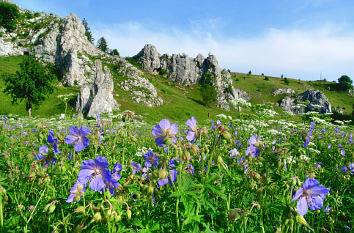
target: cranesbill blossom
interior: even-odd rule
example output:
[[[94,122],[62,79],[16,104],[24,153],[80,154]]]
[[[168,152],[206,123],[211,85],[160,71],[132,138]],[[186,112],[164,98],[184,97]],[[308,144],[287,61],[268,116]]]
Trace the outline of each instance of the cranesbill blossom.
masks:
[[[174,170],[170,170],[168,176],[165,178],[159,179],[158,182],[159,187],[165,186],[168,182],[171,186],[174,184],[171,184],[177,181],[177,177],[178,173],[177,170],[173,169]]]
[[[189,118],[185,124],[189,127],[190,127],[190,128],[187,133],[186,139],[192,142],[193,142],[193,141],[196,137],[198,132],[197,121],[195,117],[193,115],[190,120]]]
[[[319,185],[319,183],[316,179],[308,178],[303,184],[302,188],[296,191],[294,198],[293,197],[292,202],[298,200],[297,207],[298,214],[302,216],[306,214],[308,210],[308,206],[311,210],[316,210],[322,208],[323,204],[323,201],[325,196],[330,190],[329,188],[325,188],[323,185]]]
[[[79,171],[78,178],[78,182],[85,184],[89,182],[91,180],[89,187],[94,191],[98,191],[102,190],[105,186],[105,181],[110,182],[111,178],[111,173],[109,169],[107,168],[109,164],[106,158],[101,156],[97,156],[94,160],[90,159],[88,160],[84,160],[81,165],[81,170]]]
[[[139,173],[140,169],[141,169],[141,165],[137,163],[135,163],[134,160],[131,164],[132,169],[133,169],[132,173],[133,175],[137,173]]]
[[[79,201],[84,194],[86,190],[86,184],[82,184],[78,182],[76,182],[72,188],[71,188],[69,197],[67,198],[66,202],[68,203],[73,202],[75,203]]]
[[[120,181],[121,176],[120,172],[124,169],[123,168],[122,164],[116,163],[114,166],[112,173],[112,178],[118,181],[119,179]]]
[[[342,172],[344,173],[348,172],[348,167],[347,166],[343,166],[341,169]]]
[[[56,164],[54,163],[58,160],[54,157],[52,157],[49,155],[49,151],[47,146],[44,145],[39,148],[39,153],[37,153],[34,157],[36,161],[42,160],[43,162],[42,166],[45,167],[51,163],[52,164]]]
[[[230,151],[230,155],[231,159],[232,157],[237,158],[237,157],[239,154],[238,150],[235,148]]]
[[[154,154],[152,151],[148,151],[147,153],[143,155],[143,158],[146,160],[145,163],[144,163],[147,168],[149,168],[153,165],[155,167],[159,166],[158,165],[158,163],[159,157],[155,155]]]
[[[160,147],[164,147],[166,143],[166,140],[172,140],[173,143],[177,142],[176,141],[175,135],[178,133],[178,126],[174,123],[175,124],[171,124],[169,120],[165,119],[164,119],[160,121],[158,125],[154,126],[153,130],[152,128],[152,133],[154,137],[158,137],[155,140],[155,141]]]
[[[57,154],[61,155],[61,153],[58,148],[58,140],[55,138],[54,133],[52,130],[49,130],[49,134],[47,138],[47,142],[51,144],[52,144],[53,148],[52,147],[54,154],[55,155],[59,155]]]
[[[349,169],[353,172],[354,172],[354,163],[352,163],[349,165]]]
[[[255,157],[258,156],[260,152],[259,147],[263,145],[261,141],[261,137],[257,135],[252,135],[248,141],[249,146],[246,151],[245,153],[247,156],[251,154],[253,156],[251,157]]]
[[[79,129],[75,126],[71,126],[73,127],[70,127],[69,132],[72,135],[68,135],[65,139],[65,143],[67,144],[71,144],[75,143],[74,148],[75,151],[78,152],[82,151],[82,150],[90,144],[90,141],[86,136],[91,132],[87,127],[83,126]]]

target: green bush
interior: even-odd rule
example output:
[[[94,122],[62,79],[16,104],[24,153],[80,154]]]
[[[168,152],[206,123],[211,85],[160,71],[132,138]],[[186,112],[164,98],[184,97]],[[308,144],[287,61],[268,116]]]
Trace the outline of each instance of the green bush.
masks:
[[[214,104],[216,100],[217,94],[215,89],[211,84],[203,83],[201,86],[200,91],[203,101],[204,105],[206,105],[206,106]]]
[[[12,30],[16,29],[17,20],[20,14],[19,13],[18,7],[16,5],[6,2],[4,2],[0,1],[0,25],[9,31],[14,31]]]

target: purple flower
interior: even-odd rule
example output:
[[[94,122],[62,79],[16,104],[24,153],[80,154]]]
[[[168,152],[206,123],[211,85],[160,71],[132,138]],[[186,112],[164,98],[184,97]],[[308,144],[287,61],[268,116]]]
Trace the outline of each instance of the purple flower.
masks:
[[[321,184],[320,186],[318,181],[314,179],[308,178],[303,184],[302,188],[296,191],[294,198],[293,197],[292,202],[296,201],[298,198],[297,209],[298,213],[302,216],[306,214],[309,206],[311,210],[316,210],[322,208],[325,195],[329,192],[330,188],[326,188],[322,185]]]
[[[326,131],[323,127],[321,130],[321,134],[322,132],[324,134]]]
[[[304,142],[303,147],[307,147],[308,146],[310,141],[310,137],[306,137],[306,141]]]
[[[354,172],[354,163],[352,163],[349,165],[349,169],[353,172]]]
[[[197,134],[198,131],[197,122],[196,118],[193,115],[190,120],[189,118],[185,124],[189,127],[190,127],[190,128],[187,133],[186,139],[192,142],[195,138]]]
[[[248,141],[249,146],[245,152],[246,156],[252,155],[252,157],[254,157],[258,156],[260,152],[259,147],[263,145],[261,141],[261,138],[257,135],[252,135]]]
[[[149,168],[153,165],[155,167],[159,166],[158,165],[158,163],[159,157],[155,155],[154,154],[152,151],[148,151],[147,153],[143,155],[143,158],[146,160],[145,163],[144,163],[147,168]]]
[[[160,147],[164,147],[166,143],[170,140],[172,140],[173,145],[176,141],[175,136],[178,132],[178,127],[175,123],[171,125],[170,121],[166,119],[164,119],[160,121],[158,125],[154,126],[153,130],[152,128],[152,133],[154,137],[158,137],[155,140],[155,141]]]
[[[65,141],[66,144],[71,144],[75,143],[74,148],[75,151],[78,152],[82,151],[82,150],[90,144],[90,140],[86,137],[90,132],[90,131],[87,127],[83,126],[79,129],[75,126],[71,126],[73,127],[70,127],[69,132],[71,135],[66,136]]]
[[[339,133],[340,131],[339,127],[338,129],[337,127],[335,130],[336,133]]]
[[[54,153],[54,155],[59,155],[57,154],[61,155],[61,153],[58,148],[58,140],[55,138],[54,133],[52,130],[49,130],[49,134],[47,138],[47,142],[51,144],[52,144],[53,148],[52,149]]]
[[[321,167],[322,162],[318,162],[320,163],[315,164],[316,169],[322,168]]]
[[[81,169],[78,175],[78,180],[81,184],[85,184],[91,180],[89,187],[94,191],[98,191],[102,190],[105,186],[105,181],[110,182],[111,178],[111,173],[107,167],[109,166],[108,162],[106,158],[101,156],[97,156],[94,160],[90,159],[88,160],[84,160],[81,165]]]
[[[132,169],[133,169],[132,173],[133,175],[137,173],[139,173],[140,169],[141,169],[141,165],[137,163],[135,163],[134,160],[131,164]]]
[[[185,171],[187,171],[190,175],[194,175],[194,168],[192,164],[188,164],[186,168],[185,166]]]
[[[34,156],[35,160],[40,161],[38,160],[42,160],[42,166],[45,167],[50,164],[50,163],[54,165],[57,160],[55,157],[51,157],[49,154],[49,151],[47,146],[44,145],[39,148],[39,153]]]
[[[100,119],[100,115],[101,114],[97,113],[96,120],[97,124],[101,131],[102,132],[104,132],[103,126],[101,125],[99,121]]]
[[[340,153],[343,157],[345,154],[345,150],[341,150]]]
[[[230,151],[230,155],[231,159],[232,157],[237,158],[237,157],[239,154],[238,150],[235,148]]]
[[[158,180],[158,184],[160,187],[165,186],[168,182],[172,187],[172,183],[173,183],[177,181],[177,174],[178,174],[177,170],[173,169],[174,170],[170,170],[168,176],[165,178],[160,179]]]
[[[119,179],[120,181],[121,176],[120,172],[121,172],[123,168],[122,166],[123,165],[118,163],[118,161],[114,166],[112,173],[112,178],[118,181]]]
[[[78,202],[84,194],[86,190],[86,184],[82,184],[78,182],[76,182],[72,188],[71,188],[69,196],[66,201],[68,203],[70,203],[74,201],[74,203]]]
[[[328,149],[331,149],[331,144],[329,144],[328,147]]]
[[[348,172],[348,167],[344,166],[341,168],[342,173],[343,172],[344,173]]]
[[[177,166],[174,164],[175,162],[174,158],[173,160],[172,158],[169,162],[169,166],[170,168],[174,168]]]
[[[116,190],[119,186],[119,182],[116,179],[112,178],[111,177],[110,181],[107,181],[106,179],[105,184],[106,185],[105,189],[107,192],[107,187],[109,191],[112,196],[114,195],[115,188]]]
[[[329,212],[331,209],[331,207],[327,206],[326,208],[325,206],[324,213],[325,213]]]

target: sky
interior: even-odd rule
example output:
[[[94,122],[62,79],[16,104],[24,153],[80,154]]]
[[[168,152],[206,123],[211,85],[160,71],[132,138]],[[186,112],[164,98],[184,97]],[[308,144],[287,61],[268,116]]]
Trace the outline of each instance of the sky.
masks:
[[[329,81],[337,81],[340,76],[345,74],[354,79],[354,0],[194,0],[177,0],[173,1],[163,0],[99,0],[11,0],[15,3],[26,9],[51,13],[64,17],[73,12],[81,19],[86,19],[96,41],[103,36],[108,42],[109,48],[118,50],[122,56],[134,56],[147,44],[155,45],[160,54],[185,53],[194,58],[199,53],[206,56],[210,53],[217,57],[220,67],[236,72],[263,74],[271,76],[284,76],[290,78],[305,80],[314,80],[325,79]]]

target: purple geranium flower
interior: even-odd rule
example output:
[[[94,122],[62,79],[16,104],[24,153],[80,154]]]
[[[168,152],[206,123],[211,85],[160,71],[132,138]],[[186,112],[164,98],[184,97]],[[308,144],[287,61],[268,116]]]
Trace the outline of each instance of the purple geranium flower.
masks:
[[[196,137],[198,131],[197,122],[196,118],[193,115],[190,120],[189,118],[185,124],[189,127],[190,127],[190,128],[187,133],[186,139],[192,142]]]
[[[349,169],[353,172],[354,172],[354,163],[352,163],[349,165]]]
[[[344,173],[348,172],[348,167],[347,166],[343,166],[341,169],[342,172]]]
[[[61,153],[58,148],[58,140],[55,138],[54,133],[52,130],[49,130],[49,134],[47,138],[47,142],[51,144],[52,144],[53,148],[52,147],[54,154],[55,155],[59,155],[57,154],[61,155]]]
[[[239,154],[238,150],[235,148],[230,151],[230,155],[231,159],[232,157],[237,158],[237,157]]]
[[[69,197],[67,198],[66,202],[69,203],[73,202],[75,203],[79,201],[84,194],[86,190],[86,184],[82,184],[78,182],[76,182],[72,188],[71,188]]]
[[[298,213],[302,216],[306,214],[309,206],[311,210],[316,210],[322,208],[323,204],[323,201],[325,196],[330,190],[329,188],[325,188],[323,185],[319,185],[318,181],[314,179],[308,178],[303,184],[302,188],[296,191],[294,198],[293,197],[292,202],[298,199],[297,208]]]
[[[155,141],[160,147],[164,147],[166,143],[167,140],[172,140],[173,144],[176,142],[175,136],[178,132],[178,127],[175,123],[171,125],[170,121],[166,119],[164,119],[160,121],[158,125],[154,126],[153,130],[152,128],[152,133],[154,137],[158,137],[155,140]]]
[[[133,170],[132,173],[133,175],[137,173],[139,173],[140,169],[141,169],[141,165],[137,163],[134,162],[134,160],[131,164]]]
[[[118,181],[119,179],[120,181],[121,176],[120,172],[121,172],[123,168],[122,166],[123,165],[118,163],[118,161],[114,166],[112,173],[112,178]]]
[[[177,181],[177,174],[178,174],[177,170],[173,169],[174,170],[170,170],[168,176],[165,178],[160,179],[158,180],[158,184],[160,187],[165,186],[168,182],[172,187],[172,183],[173,183]]]
[[[249,146],[246,151],[245,153],[247,156],[251,154],[253,156],[251,157],[255,157],[258,156],[260,152],[259,147],[263,145],[261,141],[261,137],[257,135],[252,135],[248,141]]]
[[[54,163],[58,160],[54,157],[52,157],[49,155],[49,151],[47,146],[44,145],[39,148],[39,153],[34,156],[35,160],[40,161],[38,160],[42,160],[42,166],[45,167],[51,163],[52,164],[56,164]]]
[[[343,157],[345,154],[345,150],[341,150],[340,153]]]
[[[327,206],[326,208],[325,206],[324,213],[325,213],[329,212],[331,209],[331,207]]]
[[[147,168],[149,168],[153,165],[155,167],[159,166],[158,165],[158,163],[159,157],[155,155],[154,154],[152,151],[148,151],[147,153],[143,155],[143,158],[146,160],[145,163],[144,163]]]
[[[86,137],[90,132],[90,131],[87,127],[83,126],[79,129],[75,126],[71,126],[73,127],[70,127],[69,132],[71,135],[68,135],[65,139],[65,143],[67,144],[71,144],[75,143],[74,148],[75,151],[78,152],[82,151],[82,150],[90,144],[90,140]]]
[[[111,180],[111,173],[109,169],[107,168],[109,164],[106,158],[101,156],[97,156],[94,160],[90,159],[88,160],[84,160],[81,165],[81,169],[78,175],[78,181],[83,184],[85,184],[91,180],[89,187],[94,191],[98,191],[102,190],[105,186],[105,181],[110,182]]]

